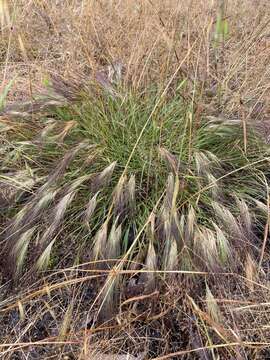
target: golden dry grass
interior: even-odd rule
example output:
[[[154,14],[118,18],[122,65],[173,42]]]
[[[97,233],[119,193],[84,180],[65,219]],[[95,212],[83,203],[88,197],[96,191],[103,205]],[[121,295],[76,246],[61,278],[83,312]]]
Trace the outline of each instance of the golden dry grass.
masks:
[[[264,110],[260,104],[269,103],[269,54],[270,32],[268,5],[268,0],[227,1],[226,17],[229,24],[229,37],[217,54],[213,47],[213,41],[217,16],[217,1],[194,0],[184,1],[173,0],[111,1],[47,1],[43,0],[15,1],[2,0],[2,4],[9,4],[2,8],[2,32],[0,48],[1,71],[3,75],[2,86],[13,76],[18,76],[17,83],[18,93],[12,94],[19,98],[32,95],[33,87],[41,84],[42,79],[49,70],[65,76],[76,71],[87,77],[102,66],[119,60],[126,66],[127,79],[135,86],[156,80],[163,82],[182,64],[179,73],[184,72],[193,86],[206,88],[210,95],[216,95],[218,83],[222,88],[222,113],[231,116],[238,116],[244,112],[246,117],[250,113]]]

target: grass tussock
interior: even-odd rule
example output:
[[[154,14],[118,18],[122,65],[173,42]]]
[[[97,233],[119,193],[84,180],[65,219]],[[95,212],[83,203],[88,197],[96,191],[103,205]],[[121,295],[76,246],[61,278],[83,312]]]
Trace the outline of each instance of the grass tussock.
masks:
[[[265,9],[266,3],[221,1],[205,2],[152,1],[60,2],[31,1],[27,3],[1,1],[0,6],[1,28],[0,55],[3,77],[0,101],[0,197],[1,271],[3,295],[0,305],[2,349],[4,358],[23,357],[82,359],[129,354],[136,358],[239,359],[267,357],[270,343],[267,312],[269,247],[269,128],[268,107],[269,21]],[[20,95],[20,85],[29,90]],[[25,97],[28,101],[16,102]]]

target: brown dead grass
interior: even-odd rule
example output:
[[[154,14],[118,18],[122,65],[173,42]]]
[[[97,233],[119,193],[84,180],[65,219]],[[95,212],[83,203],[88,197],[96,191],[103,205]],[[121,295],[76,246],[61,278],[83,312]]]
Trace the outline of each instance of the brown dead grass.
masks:
[[[137,86],[157,80],[163,83],[177,68],[180,62],[188,55],[180,70],[187,76],[192,86],[206,88],[211,96],[210,102],[215,111],[220,111],[229,116],[247,116],[251,114],[256,116],[269,110],[266,105],[269,101],[269,56],[270,26],[267,0],[227,1],[226,17],[229,23],[229,37],[219,54],[219,64],[216,63],[213,47],[213,35],[215,31],[217,8],[217,1],[193,0],[186,1],[168,0],[116,1],[57,1],[33,0],[25,1],[15,0],[8,3],[9,15],[4,17],[0,42],[1,73],[3,74],[2,85],[16,75],[17,90],[11,96],[17,98],[32,96],[33,89],[42,85],[42,81],[49,71],[66,76],[75,72],[82,73],[86,77],[104,65],[119,60],[126,66],[127,81]],[[216,104],[217,84],[221,85],[223,94],[221,104]],[[217,105],[222,108],[216,110]],[[6,0],[1,1],[8,4]]]

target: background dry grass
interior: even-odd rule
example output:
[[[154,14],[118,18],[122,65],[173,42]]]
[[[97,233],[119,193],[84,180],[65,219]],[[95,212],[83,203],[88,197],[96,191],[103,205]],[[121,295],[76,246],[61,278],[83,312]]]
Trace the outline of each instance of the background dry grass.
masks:
[[[214,47],[219,2],[200,0],[179,1],[175,0],[110,0],[103,1],[91,0],[2,0],[0,10],[1,25],[0,54],[2,89],[14,78],[14,82],[7,101],[31,100],[46,86],[51,72],[66,79],[77,77],[87,82],[101,69],[118,61],[125,67],[124,84],[138,92],[154,84],[163,88],[174,74],[169,90],[173,93],[180,80],[186,78],[187,86],[182,96],[194,111],[196,120],[203,116],[219,117],[220,121],[231,119],[244,123],[250,121],[259,125],[265,139],[269,137],[270,99],[270,21],[268,0],[227,1],[225,16],[229,25],[229,36]],[[209,272],[192,271],[188,274],[178,271],[174,274],[158,275],[162,286],[157,290],[151,287],[151,271],[141,277],[150,283],[150,288],[145,294],[132,280],[134,274],[139,275],[136,268],[122,275],[129,285],[120,295],[120,306],[113,322],[97,323],[97,317],[111,276],[104,285],[108,269],[98,271],[90,265],[84,266],[77,265],[48,274],[41,281],[24,274],[16,284],[2,282],[1,315],[1,340],[0,350],[4,359],[93,359],[93,348],[102,353],[146,353],[143,358],[218,359],[268,359],[270,342],[269,323],[269,251],[266,245],[262,266],[259,260],[247,255],[243,264],[238,264],[238,273],[213,274]],[[44,127],[33,114],[32,121],[25,120],[20,126],[26,126],[22,138],[26,138],[29,128],[36,135]],[[13,127],[14,122],[2,114],[1,121]],[[153,253],[147,264],[148,268],[155,267]],[[8,142],[3,136],[1,144]],[[5,229],[1,222],[1,231]]]
[[[50,70],[67,77],[70,72],[80,72],[87,77],[102,66],[120,60],[126,67],[127,78],[134,86],[155,80],[163,82],[184,62],[179,72],[184,72],[193,85],[209,89],[209,94],[215,95],[219,83],[223,89],[222,111],[232,117],[242,112],[239,102],[241,98],[246,112],[256,112],[256,107],[263,111],[261,104],[269,103],[269,43],[270,39],[268,1],[264,0],[227,1],[226,16],[229,22],[229,37],[217,55],[213,45],[217,13],[217,1],[178,1],[174,0],[158,1],[89,1],[43,1],[32,0],[10,2],[8,16],[2,17],[1,58],[4,83],[15,75],[17,76],[18,96],[30,96],[34,86],[41,85],[42,78]]]

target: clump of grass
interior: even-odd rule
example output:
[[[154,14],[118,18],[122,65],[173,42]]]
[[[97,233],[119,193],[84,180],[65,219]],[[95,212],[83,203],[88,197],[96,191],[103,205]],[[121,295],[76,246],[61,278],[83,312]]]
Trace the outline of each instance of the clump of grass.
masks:
[[[175,1],[109,1],[97,2],[32,0],[11,2],[0,0],[2,87],[0,98],[0,267],[4,280],[14,276],[20,286],[9,296],[1,295],[0,310],[3,357],[23,357],[48,358],[46,345],[33,346],[41,332],[54,357],[90,358],[97,335],[102,329],[95,326],[96,319],[111,320],[116,312],[113,327],[105,326],[109,341],[102,339],[99,349],[108,354],[146,349],[148,358],[175,352],[170,356],[233,359],[268,357],[269,321],[267,314],[268,299],[269,175],[269,150],[260,137],[269,142],[268,100],[269,76],[269,32],[268,1]],[[48,73],[73,74],[75,69],[84,76],[74,77],[72,83],[55,74],[48,81]],[[47,96],[34,96],[41,75]],[[10,105],[8,100],[29,97],[32,101]],[[8,282],[0,287],[3,295]],[[40,283],[31,282],[41,275]],[[20,321],[16,323],[16,308]],[[117,336],[111,336],[115,327]]]
[[[14,271],[23,269],[23,260],[30,256],[32,267],[34,263],[39,269],[50,264],[50,257],[54,258],[61,248],[67,249],[70,261],[82,261],[86,248],[92,260],[120,259],[131,246],[130,260],[134,259],[143,250],[147,268],[154,263],[156,268],[181,270],[187,263],[184,254],[188,254],[190,269],[205,269],[212,270],[231,266],[241,260],[243,251],[251,250],[258,256],[259,241],[253,233],[253,222],[258,221],[255,201],[264,202],[266,192],[264,179],[268,174],[269,153],[263,141],[250,130],[248,152],[244,151],[241,130],[237,125],[213,123],[202,118],[196,123],[188,105],[182,101],[181,88],[173,95],[160,97],[159,91],[154,89],[140,94],[125,89],[122,97],[114,97],[103,92],[94,96],[82,93],[80,103],[55,109],[53,116],[61,134],[65,131],[65,142],[51,142],[51,136],[46,135],[46,122],[41,126],[42,140],[36,142],[38,135],[36,130],[27,131],[28,142],[12,137],[2,156],[9,151],[20,151],[15,158],[10,157],[6,165],[16,168],[34,168],[40,179],[24,200],[20,197],[6,209],[5,217],[11,217],[10,221],[3,229],[6,248],[11,250]],[[137,235],[155,207],[156,214],[150,238],[147,231]],[[2,185],[10,182],[9,175],[2,176]],[[51,158],[55,161],[56,167],[50,167]],[[67,127],[72,122],[76,122],[76,126]],[[56,160],[60,152],[62,159]],[[25,193],[23,186],[21,192]]]

